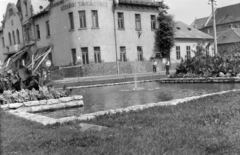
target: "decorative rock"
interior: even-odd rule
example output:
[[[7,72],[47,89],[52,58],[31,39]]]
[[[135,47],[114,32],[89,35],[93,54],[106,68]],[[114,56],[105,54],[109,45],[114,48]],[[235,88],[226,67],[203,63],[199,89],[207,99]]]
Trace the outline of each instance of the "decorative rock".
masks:
[[[7,104],[2,105],[1,106],[0,105],[1,109],[5,110],[9,108],[7,107],[10,105]]]
[[[101,131],[107,129],[108,129],[108,127],[95,125],[85,123],[81,123],[79,124],[80,130],[81,132],[90,131]]]
[[[62,124],[67,122],[77,120],[77,117],[76,116],[72,116],[70,117],[66,117],[58,119],[58,123]]]
[[[75,107],[79,107],[84,105],[83,101],[81,100],[77,101],[73,101],[65,103],[61,103],[66,107],[64,108]]]
[[[31,106],[35,106],[39,105],[39,101],[30,101],[22,103],[25,104],[23,105],[27,107]]]
[[[47,100],[39,100],[39,105],[43,105],[47,104]]]
[[[226,77],[230,77],[231,75],[232,74],[228,73],[227,72]]]
[[[11,103],[13,104],[9,104],[8,108],[11,109],[17,109],[21,107],[22,105],[23,107],[23,103]]]
[[[221,72],[219,74],[220,77],[225,77],[225,74]]]
[[[61,102],[65,102],[63,103],[71,101],[74,99],[71,97],[62,97],[64,98],[59,98],[60,103]]]
[[[73,96],[73,99],[76,100],[82,100],[83,98],[83,96],[79,95],[77,96]]]
[[[49,99],[48,101],[47,99],[47,104],[55,104],[59,103],[59,99]]]
[[[26,110],[29,112],[39,112],[49,110],[54,110],[66,108],[73,107],[79,107],[84,105],[83,101],[82,100],[80,101],[72,101],[67,103],[51,104],[44,105],[31,107],[28,109]]]

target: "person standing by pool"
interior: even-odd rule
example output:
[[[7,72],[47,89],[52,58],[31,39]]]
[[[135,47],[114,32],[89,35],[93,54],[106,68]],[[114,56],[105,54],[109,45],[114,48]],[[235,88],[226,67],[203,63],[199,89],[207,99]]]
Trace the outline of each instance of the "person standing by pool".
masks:
[[[169,59],[168,58],[165,64],[166,71],[166,75],[169,75],[170,63]]]
[[[157,63],[155,59],[153,61],[153,72],[156,73],[156,71]]]

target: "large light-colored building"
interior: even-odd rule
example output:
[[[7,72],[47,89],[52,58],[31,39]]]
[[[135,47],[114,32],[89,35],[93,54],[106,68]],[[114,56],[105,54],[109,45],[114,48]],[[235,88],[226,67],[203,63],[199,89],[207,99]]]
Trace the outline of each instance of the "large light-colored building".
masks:
[[[52,0],[46,1],[32,0],[18,0],[17,5],[9,3],[6,9],[5,17],[3,21],[2,38],[4,45],[2,49],[5,59],[27,46],[33,46],[23,55],[24,61],[30,61],[32,55],[40,48],[51,46],[52,50],[48,57],[53,62],[54,66],[73,66],[79,63],[83,65],[83,75],[94,75],[124,73],[131,73],[136,71],[136,65],[138,72],[147,72],[152,71],[152,64],[151,59],[159,52],[155,46],[155,32],[158,27],[157,18],[159,12],[158,5],[150,0],[63,0]],[[183,23],[177,22],[175,40],[176,45],[171,52],[171,58],[172,64],[179,63],[180,58],[185,56],[189,51],[189,47],[192,48],[199,40],[204,39],[211,40],[211,37]],[[162,59],[158,57],[158,71],[164,70]],[[18,61],[17,65],[23,62]]]
[[[66,66],[75,65],[78,61],[85,65],[96,65],[115,62],[118,69],[122,62],[141,61],[149,61],[154,52],[156,52],[154,48],[155,36],[154,36],[157,25],[156,19],[158,14],[158,5],[150,1],[136,0],[131,1],[125,0],[53,0],[40,2],[37,0],[18,0],[16,5],[10,3],[7,8],[5,18],[3,22],[3,38],[5,45],[2,52],[6,55],[10,55],[18,50],[25,45],[34,43],[35,49],[47,46],[54,46],[49,56],[55,66]],[[17,42],[14,42],[13,36]]]

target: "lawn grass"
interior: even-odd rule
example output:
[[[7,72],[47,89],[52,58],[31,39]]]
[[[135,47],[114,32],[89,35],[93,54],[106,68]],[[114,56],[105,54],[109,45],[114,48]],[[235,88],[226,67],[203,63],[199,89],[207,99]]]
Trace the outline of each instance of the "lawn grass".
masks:
[[[1,116],[1,138],[2,142],[1,147],[3,154],[20,154],[24,155],[45,154],[56,155],[60,154],[77,155],[95,155],[113,155],[120,154],[124,155],[133,154],[180,155],[201,155],[208,154],[215,155],[228,154],[236,155],[240,154],[240,92],[235,92],[200,99],[175,106],[157,107],[146,109],[142,111],[118,114],[114,115],[108,115],[100,116],[95,119],[87,122],[110,127],[107,130],[99,132],[88,131],[80,133],[78,124],[81,122],[74,122],[61,125],[50,126],[44,127],[39,124],[18,118],[3,112]]]

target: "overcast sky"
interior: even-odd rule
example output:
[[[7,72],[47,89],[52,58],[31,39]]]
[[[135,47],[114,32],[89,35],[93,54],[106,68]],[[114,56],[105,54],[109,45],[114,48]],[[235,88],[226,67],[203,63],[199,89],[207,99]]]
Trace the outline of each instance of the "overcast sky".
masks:
[[[174,15],[176,21],[181,21],[189,25],[193,22],[195,18],[200,18],[209,16],[211,13],[211,5],[208,5],[208,0],[164,0],[165,2],[170,8],[168,11],[170,14]],[[10,3],[15,3],[16,5],[17,0],[0,0],[0,21],[2,21],[3,17],[4,12],[5,14],[7,4]],[[217,0],[217,4],[218,3],[216,7],[221,7],[234,4],[240,3],[240,0]]]

